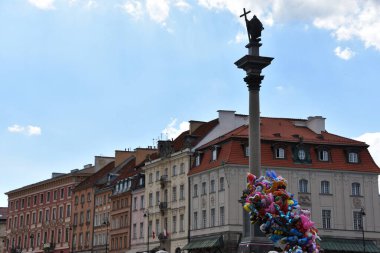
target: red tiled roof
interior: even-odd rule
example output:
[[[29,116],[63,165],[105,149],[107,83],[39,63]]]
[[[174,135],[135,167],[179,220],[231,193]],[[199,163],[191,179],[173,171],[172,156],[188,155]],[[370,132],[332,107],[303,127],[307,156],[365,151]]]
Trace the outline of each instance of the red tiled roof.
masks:
[[[275,167],[305,168],[331,170],[352,171],[375,173],[380,174],[380,168],[376,165],[367,149],[368,145],[362,142],[343,137],[325,132],[322,132],[320,136],[306,127],[295,126],[292,122],[296,119],[272,118],[262,118],[261,120],[261,154],[262,166]],[[190,170],[189,175],[195,174],[200,172],[226,164],[235,164],[248,166],[248,157],[244,157],[243,143],[248,144],[248,126],[244,125],[206,144],[201,146],[197,151],[203,151],[202,161],[200,166],[194,167]],[[298,164],[293,162],[291,146],[287,144],[286,151],[286,159],[274,159],[273,155],[272,144],[278,142],[286,144],[299,143],[300,139],[292,135],[298,135],[303,137],[303,143],[309,144],[312,163],[308,164]],[[319,145],[328,145],[330,148],[330,153],[332,158],[332,162],[325,162],[319,161],[317,154],[314,148]],[[359,149],[360,163],[358,164],[347,163],[345,153],[345,147],[355,147]],[[211,160],[211,151],[210,147],[217,144],[221,146],[216,162]]]
[[[97,180],[98,180],[105,176],[113,170],[111,169],[114,169],[115,162],[113,161],[103,167],[98,171],[92,175],[87,178],[79,184],[74,188],[74,192],[89,188],[94,186]]]

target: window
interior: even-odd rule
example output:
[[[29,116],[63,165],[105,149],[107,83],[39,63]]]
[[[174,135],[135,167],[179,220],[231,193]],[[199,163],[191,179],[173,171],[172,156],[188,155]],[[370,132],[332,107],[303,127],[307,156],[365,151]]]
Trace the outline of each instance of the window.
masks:
[[[49,202],[50,202],[50,191],[48,192],[47,193],[46,201]]]
[[[202,185],[202,195],[205,195],[206,193],[206,182],[203,182]]]
[[[304,179],[300,179],[302,180],[299,180],[299,192],[302,193],[307,193],[308,191],[308,180]]]
[[[210,187],[210,193],[214,193],[215,191],[215,180],[211,180]]]
[[[198,195],[198,185],[196,184],[194,184],[193,189],[193,197],[197,197]]]
[[[142,238],[144,237],[144,223],[142,222],[140,222],[140,232],[139,237]]]
[[[184,174],[185,172],[185,167],[184,163],[181,163],[180,166],[180,174]]]
[[[285,157],[285,149],[281,147],[279,147],[275,149],[275,158],[280,159],[284,159]]]
[[[219,220],[219,225],[224,225],[225,223],[225,217],[224,206],[222,206],[221,208],[220,206],[220,210],[219,217],[220,215]]]
[[[149,183],[152,183],[153,181],[153,175],[151,172],[149,175]]]
[[[306,154],[304,149],[299,149],[298,152],[298,159],[302,161],[304,161],[306,158]]]
[[[363,221],[362,212],[360,211],[354,211],[353,214],[353,222],[354,230],[361,230],[362,228]]]
[[[198,229],[198,212],[194,212],[193,217],[193,229]]]
[[[360,194],[360,184],[355,182],[356,183],[352,183],[352,195],[355,196],[360,196],[361,192]]]
[[[38,222],[41,223],[42,223],[42,222],[43,216],[42,218],[43,214],[42,210],[40,210],[39,213]]]
[[[206,210],[202,210],[202,228],[206,228],[207,222]]]
[[[159,181],[160,177],[160,172],[158,171],[156,171],[156,181]]]
[[[329,181],[321,181],[321,194],[330,194],[330,192]]]
[[[45,212],[45,221],[49,221],[50,219],[50,215],[49,210],[48,208]]]
[[[64,197],[64,188],[60,189],[60,198],[63,199]]]
[[[173,233],[176,233],[177,231],[177,223],[176,225],[177,220],[176,216],[173,216],[172,221],[172,229]]]
[[[87,201],[90,202],[91,202],[91,193],[87,193]]]
[[[33,201],[33,205],[36,205],[37,203],[37,196],[35,194]]]
[[[176,176],[177,174],[177,169],[175,164],[172,168],[172,176]]]
[[[214,148],[212,151],[212,161],[216,161],[217,159],[218,149],[219,148],[215,147]]]
[[[55,190],[53,194],[53,200],[57,200],[58,194],[57,190]]]
[[[80,213],[80,225],[84,224],[84,213],[82,210]]]
[[[75,196],[75,205],[78,205],[79,201],[79,197],[77,196]]]
[[[156,234],[157,236],[160,232],[159,219],[156,219]]]
[[[44,195],[42,194],[40,194],[40,204],[42,204],[44,199]],[[18,208],[18,204],[17,206],[18,202],[16,200],[16,209]]]
[[[134,197],[133,200],[133,210],[137,210],[137,197]]]
[[[330,229],[331,227],[331,210],[322,210],[322,224],[324,229]]]
[[[156,193],[156,205],[159,205],[160,199],[160,193],[158,190]]]
[[[132,228],[133,232],[132,230],[133,235],[133,239],[136,239],[137,237],[137,233],[136,229],[137,231],[137,226],[135,222],[133,225],[133,230]]]
[[[53,208],[52,211],[52,220],[56,220],[56,208]]]
[[[180,193],[179,200],[184,200],[184,185],[180,185]]]
[[[28,197],[27,200],[27,207],[30,207],[31,201],[31,197]]]
[[[182,232],[184,231],[184,214],[181,214],[180,217],[180,230],[179,228],[180,232]]]
[[[153,205],[153,194],[151,193],[149,193],[149,207],[152,207]]]
[[[221,177],[220,180],[219,185],[219,189],[220,191],[224,191],[225,190],[224,183],[224,177]]]
[[[91,210],[87,210],[86,215],[86,223],[90,223],[91,217]]]
[[[25,208],[24,207],[24,205],[25,199],[21,199],[21,209]]]
[[[66,210],[66,217],[70,217],[71,215],[71,205],[67,205]]]
[[[326,150],[319,150],[318,153],[318,157],[320,161],[329,161],[329,152]]]
[[[68,197],[70,197],[72,192],[72,191],[71,187],[68,187],[67,189],[67,193]]]
[[[32,224],[36,224],[36,220],[37,222],[36,218],[36,214],[34,211],[32,214]]]
[[[211,227],[215,226],[215,208],[212,208],[210,214],[210,225]]]
[[[349,152],[348,155],[348,162],[351,163],[358,163],[358,153],[354,152]]]
[[[141,209],[144,209],[145,208],[144,199],[144,195],[140,196],[140,205]]]
[[[83,193],[81,196],[81,201],[80,199],[82,205],[83,203],[84,205],[85,199],[85,197]]]
[[[245,157],[249,157],[250,155],[250,150],[248,145],[244,145],[244,153]]]
[[[201,155],[199,154],[197,154],[195,160],[195,166],[199,166],[201,162]]]
[[[178,189],[174,186],[172,189],[172,201],[176,201],[177,199],[177,190],[175,189]]]

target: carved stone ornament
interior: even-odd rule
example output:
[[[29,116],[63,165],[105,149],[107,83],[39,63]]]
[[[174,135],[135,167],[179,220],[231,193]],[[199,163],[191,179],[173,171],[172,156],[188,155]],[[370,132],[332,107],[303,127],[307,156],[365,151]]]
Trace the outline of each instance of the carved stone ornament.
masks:
[[[211,196],[211,206],[214,206],[215,204],[215,197],[213,196]]]
[[[206,199],[204,198],[202,198],[202,208],[205,208],[207,203]]]
[[[310,195],[308,194],[299,194],[298,201],[301,206],[311,206],[311,202]]]
[[[354,199],[353,197],[353,204],[354,208],[357,208],[358,209],[362,207],[362,202],[360,198],[355,197]]]

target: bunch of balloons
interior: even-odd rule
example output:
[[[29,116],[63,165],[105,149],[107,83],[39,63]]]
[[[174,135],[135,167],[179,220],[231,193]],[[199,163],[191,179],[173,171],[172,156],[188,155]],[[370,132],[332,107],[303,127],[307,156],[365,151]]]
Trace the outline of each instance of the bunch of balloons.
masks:
[[[243,205],[243,209],[250,213],[250,219],[252,224],[256,223],[260,224],[260,230],[270,238],[276,248],[280,248],[284,252],[289,252],[303,253],[301,252],[315,253],[319,253],[319,246],[316,242],[316,238],[320,240],[317,233],[318,232],[310,218],[311,214],[309,210],[303,209],[302,210],[297,200],[293,198],[293,194],[286,191],[287,181],[273,171],[267,171],[266,176],[257,177],[249,172],[247,176],[247,187],[244,191],[240,201]]]

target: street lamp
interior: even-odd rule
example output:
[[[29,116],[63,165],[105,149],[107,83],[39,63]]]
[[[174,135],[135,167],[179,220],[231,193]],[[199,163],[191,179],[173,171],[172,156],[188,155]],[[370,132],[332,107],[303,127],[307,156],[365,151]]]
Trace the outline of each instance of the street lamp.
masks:
[[[144,213],[144,217],[147,217],[147,253],[149,253],[149,239],[150,235],[149,226],[149,216],[150,214],[148,209],[146,209]]]
[[[365,245],[364,227],[364,220],[363,218],[366,214],[364,210],[364,208],[361,208],[360,212],[361,214],[361,221],[362,235],[363,251],[363,253],[365,253],[366,252]]]
[[[106,225],[106,246],[105,253],[109,252],[108,251],[108,228],[110,223],[109,223],[108,219],[104,221],[103,224],[104,225]]]

